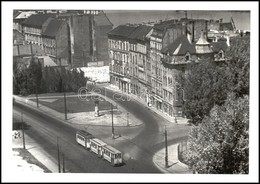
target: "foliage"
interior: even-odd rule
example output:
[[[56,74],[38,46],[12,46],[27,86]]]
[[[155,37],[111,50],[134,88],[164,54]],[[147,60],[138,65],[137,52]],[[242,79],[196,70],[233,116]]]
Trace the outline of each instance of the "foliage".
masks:
[[[219,64],[212,61],[205,61],[198,63],[192,63],[187,66],[188,73],[184,76],[185,75],[180,76],[177,80],[181,83],[184,89],[185,95],[185,100],[183,105],[184,113],[194,124],[196,124],[201,121],[204,117],[209,115],[210,111],[214,105],[222,105],[225,101],[229,92],[233,92],[236,97],[241,97],[244,95],[249,95],[249,91],[250,57],[250,37],[244,37],[242,38],[238,37],[231,40],[231,45],[228,49],[226,53],[227,61]]]
[[[202,122],[197,126],[193,126],[190,132],[188,142],[188,148],[184,155],[184,160],[191,168],[199,173],[249,173],[249,167],[248,163],[249,159],[249,137],[248,133],[249,125],[249,97],[247,96],[236,98],[234,94],[228,96],[227,100],[223,106],[215,105],[211,111],[210,116],[205,117]]]
[[[184,87],[185,99],[184,106],[184,112],[187,118],[191,119],[194,124],[200,121],[206,116],[207,116],[214,105],[222,105],[226,98],[228,91],[229,85],[228,87],[226,72],[225,68],[217,65],[214,62],[208,61],[197,63],[193,63],[187,66],[188,72],[185,76],[180,76],[179,80]]]
[[[229,78],[231,89],[236,95],[238,97],[240,97],[244,95],[249,95],[249,88],[250,80],[249,82],[250,70],[250,37],[236,37],[231,40],[231,45],[227,51],[226,55],[229,59],[227,63],[228,69],[228,73],[227,73]]]
[[[36,90],[40,90],[42,79],[42,74],[41,69],[42,71],[41,65],[38,61],[32,60],[31,59],[30,64],[29,66],[23,65],[19,65],[19,61],[17,60],[14,61],[13,72],[13,84],[14,94],[18,94],[25,95],[31,94],[36,92]]]
[[[15,94],[26,95],[38,93],[44,93],[65,92],[63,91],[70,92],[77,92],[79,88],[85,85],[87,79],[84,74],[81,70],[74,69],[71,71],[64,68],[56,67],[57,68],[51,67],[46,67],[42,68],[41,64],[37,61],[31,61],[29,66],[20,66],[18,61],[14,60],[13,71],[13,93]]]

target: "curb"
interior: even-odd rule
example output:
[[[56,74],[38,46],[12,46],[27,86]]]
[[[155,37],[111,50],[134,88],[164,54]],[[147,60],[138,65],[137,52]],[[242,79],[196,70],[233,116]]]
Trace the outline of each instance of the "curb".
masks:
[[[128,94],[121,92],[120,90],[109,87],[103,87],[109,90],[122,93],[123,95],[128,96],[133,100],[138,103],[142,105],[149,110],[150,110],[158,115],[170,123],[173,123],[177,125],[190,125],[187,123],[175,123],[168,119],[163,115],[156,111],[152,108],[148,107],[146,104],[141,102],[137,99],[136,98],[138,97],[134,97]]]
[[[41,108],[42,109],[36,108],[34,108],[33,104],[34,102],[29,99],[23,99],[28,101],[27,102],[27,103],[21,99],[19,99],[24,97],[14,96],[13,95],[13,100],[17,103],[27,106],[31,108],[33,108],[39,112],[43,113],[47,115],[54,115],[50,117],[52,117],[58,120],[68,124],[71,125],[83,125],[94,126],[107,127],[111,127],[111,125],[101,125],[103,124],[95,125],[91,124],[75,123],[69,122],[69,120],[65,120],[56,115],[50,114]],[[143,124],[143,122],[138,123],[140,124],[134,125],[125,126],[123,125],[115,125],[114,123],[114,127],[135,127],[142,126]],[[126,112],[127,112],[124,108],[118,105],[114,101],[107,97],[106,98],[110,100],[106,100],[111,103],[115,106],[117,106],[124,110]],[[93,95],[97,95],[101,97],[103,97],[103,96],[99,94],[93,93]],[[41,104],[40,106],[45,108],[49,108]],[[50,111],[51,110],[56,111],[54,110],[50,108]]]

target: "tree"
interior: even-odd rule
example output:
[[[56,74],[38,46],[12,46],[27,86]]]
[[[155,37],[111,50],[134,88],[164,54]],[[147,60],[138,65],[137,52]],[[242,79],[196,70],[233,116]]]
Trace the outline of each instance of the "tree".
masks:
[[[205,116],[209,115],[210,110],[212,109],[214,105],[222,105],[225,101],[229,88],[227,80],[226,72],[226,68],[217,65],[211,61],[205,61],[198,63],[192,63],[187,66],[188,73],[184,76],[185,75],[179,76],[178,80],[183,86],[185,95],[185,99],[183,107],[185,115],[195,124],[201,121]]]
[[[249,97],[247,96],[237,98],[233,92],[228,97],[224,105],[222,106],[215,105],[211,111],[210,116],[205,117],[202,122],[197,126],[193,126],[189,134],[187,151],[183,155],[185,162],[189,165],[191,169],[195,170],[199,173],[249,173],[249,137],[248,133],[249,127]]]
[[[222,105],[225,101],[229,92],[233,92],[236,97],[241,97],[244,95],[249,95],[249,91],[250,59],[250,37],[236,37],[231,40],[231,45],[228,49],[226,53],[227,61],[219,64],[215,62],[205,61],[198,63],[194,63],[187,65],[188,73],[186,76],[179,76],[179,81],[183,86],[185,94],[185,101],[183,106],[184,114],[195,124],[201,121],[204,117],[209,115],[210,110],[212,109],[214,105]]]
[[[236,95],[238,97],[240,97],[244,95],[249,95],[249,88],[250,80],[249,82],[250,64],[250,37],[245,36],[247,37],[236,37],[231,40],[231,45],[227,51],[226,56],[228,58],[227,64],[228,70],[227,75],[229,78],[231,89]]]
[[[30,88],[29,86],[29,89],[30,93],[36,93],[40,92],[40,90],[42,79],[42,67],[40,62],[36,59],[37,60],[32,59],[31,61],[28,69],[29,71],[28,76],[29,74],[29,80],[28,80]]]

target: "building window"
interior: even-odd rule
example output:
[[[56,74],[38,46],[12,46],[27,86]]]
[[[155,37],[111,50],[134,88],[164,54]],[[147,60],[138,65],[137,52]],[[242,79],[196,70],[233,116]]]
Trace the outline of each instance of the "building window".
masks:
[[[189,61],[190,59],[190,55],[186,55],[185,57],[185,61]]]

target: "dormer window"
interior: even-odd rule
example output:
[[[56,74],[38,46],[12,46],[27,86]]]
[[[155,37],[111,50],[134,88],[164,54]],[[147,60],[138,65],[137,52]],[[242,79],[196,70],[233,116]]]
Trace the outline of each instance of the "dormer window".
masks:
[[[190,54],[188,52],[185,56],[185,61],[189,61],[190,59]]]
[[[223,50],[220,50],[218,54],[219,59],[220,58],[224,58],[224,54]]]

